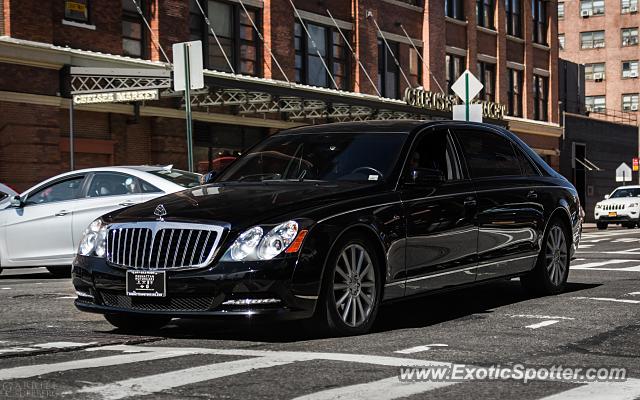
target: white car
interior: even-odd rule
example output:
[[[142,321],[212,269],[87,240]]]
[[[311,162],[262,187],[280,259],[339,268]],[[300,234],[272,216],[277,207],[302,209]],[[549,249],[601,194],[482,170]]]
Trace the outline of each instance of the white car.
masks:
[[[62,174],[49,179],[12,198],[0,207],[0,268],[46,267],[55,275],[69,275],[73,258],[85,230],[91,222],[102,215],[121,208],[144,202],[163,195],[176,192],[199,185],[200,175],[167,167],[136,166],[134,167],[108,167],[79,170]]]
[[[609,224],[620,224],[625,227],[630,228],[636,227],[640,222],[640,186],[623,186],[617,188],[609,195],[605,195],[605,200],[597,203],[595,207],[594,214],[598,229],[602,230],[607,228]]]

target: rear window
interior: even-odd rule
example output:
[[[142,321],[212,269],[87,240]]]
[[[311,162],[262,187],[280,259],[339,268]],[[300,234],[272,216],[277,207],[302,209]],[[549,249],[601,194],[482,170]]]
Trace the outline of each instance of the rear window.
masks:
[[[150,174],[158,176],[171,182],[186,188],[190,188],[195,187],[200,185],[200,174],[193,173],[186,171],[173,169],[171,170],[163,170],[149,171]]]

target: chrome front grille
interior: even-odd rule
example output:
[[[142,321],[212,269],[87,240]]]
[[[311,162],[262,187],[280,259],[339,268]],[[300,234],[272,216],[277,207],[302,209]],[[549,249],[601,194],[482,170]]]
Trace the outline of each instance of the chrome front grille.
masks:
[[[150,222],[118,224],[111,224],[108,229],[107,244],[107,262],[117,266],[135,269],[170,269],[199,268],[208,265],[214,257],[224,229],[223,227],[212,225],[174,223],[162,221]]]
[[[604,205],[604,208],[603,206],[604,211],[608,211],[621,210],[625,209],[625,205],[623,204],[607,204],[609,205]]]

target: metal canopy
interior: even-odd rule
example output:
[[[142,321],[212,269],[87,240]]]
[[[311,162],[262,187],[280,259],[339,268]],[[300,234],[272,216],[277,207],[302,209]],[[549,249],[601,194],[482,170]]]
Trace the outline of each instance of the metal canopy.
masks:
[[[117,92],[133,90],[162,89],[170,88],[172,82],[170,70],[154,69],[131,69],[109,68],[86,68],[70,67],[71,90],[70,94],[83,94],[98,93]]]

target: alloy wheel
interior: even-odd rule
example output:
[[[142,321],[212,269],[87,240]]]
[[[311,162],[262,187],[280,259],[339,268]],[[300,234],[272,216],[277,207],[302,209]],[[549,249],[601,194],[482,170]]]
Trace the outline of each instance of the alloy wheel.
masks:
[[[333,278],[333,290],[336,310],[344,323],[351,327],[358,327],[365,323],[374,308],[376,301],[376,279],[374,267],[370,256],[364,247],[358,244],[351,244],[344,248],[337,260]]]
[[[568,263],[567,262],[568,256],[565,235],[563,229],[559,226],[555,224],[550,231],[547,239],[546,254],[546,266],[550,281],[553,285],[558,286],[562,284]]]

